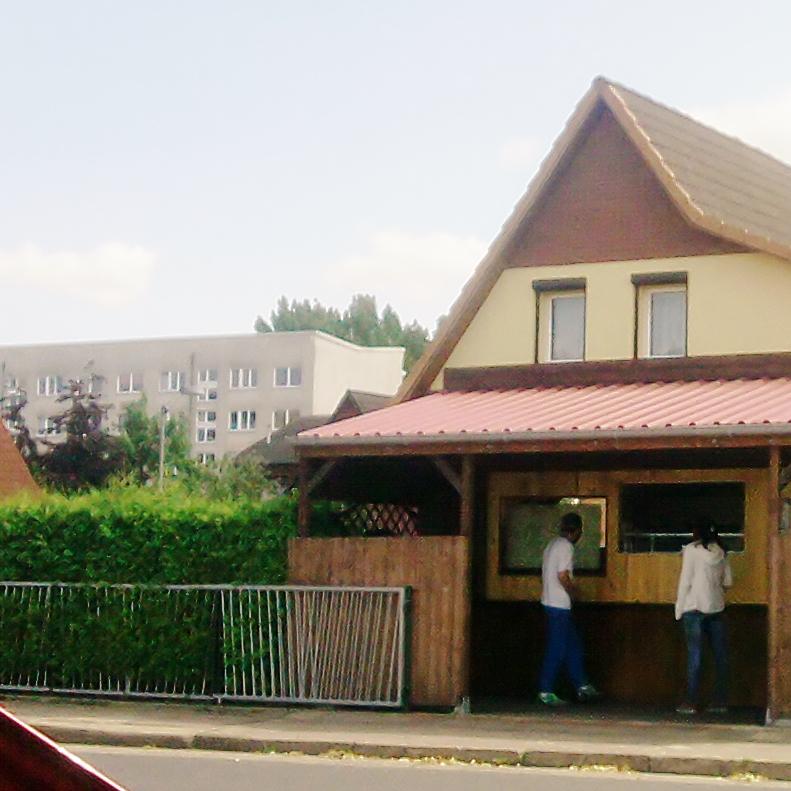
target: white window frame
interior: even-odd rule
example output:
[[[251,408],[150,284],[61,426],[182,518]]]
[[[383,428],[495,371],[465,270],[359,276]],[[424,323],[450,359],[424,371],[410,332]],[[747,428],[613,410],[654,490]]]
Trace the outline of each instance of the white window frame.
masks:
[[[207,425],[199,425],[196,429],[196,442],[199,444],[209,444],[215,442],[217,438],[217,430],[215,424],[211,424]]]
[[[538,362],[558,364],[584,361],[586,353],[587,305],[587,295],[585,289],[561,290],[542,291],[539,295],[538,304],[539,317],[538,326],[539,337],[537,346],[538,350]],[[552,333],[555,301],[569,298],[582,298],[583,302],[583,341],[582,356],[578,358],[554,358],[552,346],[553,337]]]
[[[299,409],[293,408],[289,408],[287,409],[277,409],[273,410],[271,424],[273,431],[277,431],[282,429],[289,425],[292,420],[297,419],[300,415]],[[277,421],[276,417],[278,413],[283,413],[285,422],[281,425],[277,425]]]
[[[196,419],[196,424],[201,425],[212,426],[216,425],[217,419],[217,414],[216,410],[199,409],[201,410],[197,410]],[[210,417],[211,414],[214,417]]]
[[[206,368],[198,370],[198,383],[204,385],[212,385],[216,386],[218,379],[218,372],[217,368]]]
[[[183,371],[177,370],[167,370],[160,373],[160,392],[180,392],[184,384],[185,375]],[[168,383],[167,387],[163,387],[163,380],[166,376],[168,379]],[[173,387],[174,378],[177,386]]]
[[[638,354],[639,358],[656,359],[679,359],[688,355],[688,335],[689,331],[688,314],[688,291],[686,283],[675,283],[674,284],[638,285],[637,305],[638,339]],[[658,293],[683,293],[685,297],[685,320],[684,350],[682,354],[673,355],[651,354],[651,340],[653,316],[653,305],[652,296]]]
[[[242,410],[233,410],[229,412],[228,419],[228,430],[232,432],[246,432],[255,430],[257,421],[256,416],[256,410],[252,409],[246,409]],[[233,419],[236,415],[236,427],[233,426]]]
[[[302,384],[302,370],[301,366],[278,366],[274,368],[273,375],[273,386],[276,388],[291,388],[300,387]],[[286,371],[286,384],[278,384],[278,371]],[[299,371],[299,383],[293,383],[294,375],[294,371]]]
[[[37,436],[41,437],[48,436],[58,436],[64,433],[62,425],[55,424],[54,419],[50,417],[39,417],[38,420]]]
[[[117,381],[116,392],[119,394],[138,394],[142,392],[143,386],[143,377],[141,373],[131,371],[124,374],[118,374]],[[128,389],[122,389],[122,383],[127,385]]]
[[[216,454],[208,452],[202,452],[198,454],[198,459],[200,464],[205,465],[216,460]]]
[[[45,375],[37,377],[37,396],[49,397],[56,396],[63,392],[64,384],[61,375]],[[41,386],[43,381],[44,387]]]
[[[258,370],[255,368],[231,368],[229,374],[229,388],[235,390],[242,390],[255,389],[258,385]]]

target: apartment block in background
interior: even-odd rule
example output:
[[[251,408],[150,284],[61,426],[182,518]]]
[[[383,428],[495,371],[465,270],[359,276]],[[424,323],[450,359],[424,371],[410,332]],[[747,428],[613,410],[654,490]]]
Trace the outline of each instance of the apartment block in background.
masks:
[[[207,460],[238,452],[302,415],[330,414],[348,389],[392,395],[397,391],[403,376],[403,348],[363,348],[316,330],[259,334],[4,346],[0,346],[0,386],[3,395],[24,390],[28,399],[24,415],[28,426],[41,437],[53,435],[52,416],[63,410],[56,400],[69,379],[94,377],[94,390],[102,393],[102,402],[112,405],[109,422],[116,429],[124,407],[145,395],[150,414],[158,413],[163,405],[172,414],[184,414],[189,422],[194,455]]]

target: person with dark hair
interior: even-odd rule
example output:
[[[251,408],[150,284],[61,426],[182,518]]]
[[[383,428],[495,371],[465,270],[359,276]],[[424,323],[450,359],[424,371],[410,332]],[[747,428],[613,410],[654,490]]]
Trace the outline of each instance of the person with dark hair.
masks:
[[[547,629],[547,640],[539,684],[539,702],[548,706],[562,706],[568,703],[553,692],[560,669],[564,666],[573,684],[580,702],[598,699],[600,694],[589,681],[585,670],[582,644],[572,616],[572,598],[574,594],[573,567],[574,546],[582,536],[583,528],[582,520],[578,513],[568,512],[561,518],[559,528],[560,535],[549,542],[543,553],[542,570],[542,603],[546,617]]]
[[[694,714],[698,708],[704,636],[711,646],[715,667],[715,681],[714,696],[707,711],[711,713],[725,713],[727,708],[728,664],[727,640],[724,616],[725,592],[732,584],[732,574],[726,551],[713,525],[708,520],[698,520],[693,528],[693,541],[683,548],[682,563],[675,610],[676,620],[682,620],[687,646],[687,675],[686,698],[676,710],[683,714]]]

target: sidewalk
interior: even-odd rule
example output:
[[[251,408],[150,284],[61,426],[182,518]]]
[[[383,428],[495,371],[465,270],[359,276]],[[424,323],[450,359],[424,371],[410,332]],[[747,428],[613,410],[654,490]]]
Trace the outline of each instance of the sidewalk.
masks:
[[[64,743],[97,744],[254,752],[269,751],[315,754],[345,752],[364,756],[450,759],[543,767],[604,765],[633,771],[720,776],[751,774],[779,780],[791,780],[791,728],[637,720],[626,720],[588,709],[586,714],[539,712],[528,714],[478,714],[468,715],[222,706],[6,697],[0,703],[54,739]]]

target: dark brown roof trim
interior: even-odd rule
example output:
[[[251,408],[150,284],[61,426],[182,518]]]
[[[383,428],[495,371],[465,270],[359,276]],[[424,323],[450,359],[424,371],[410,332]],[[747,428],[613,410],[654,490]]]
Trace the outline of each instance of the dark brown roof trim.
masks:
[[[584,291],[586,288],[586,278],[557,278],[555,279],[544,279],[534,280],[532,284],[533,290],[539,293],[546,292],[579,291]]]
[[[616,361],[590,361],[575,363],[551,363],[475,368],[445,368],[444,385],[447,390],[484,390],[541,387],[580,386],[603,384],[643,383],[677,381],[714,381],[720,379],[750,379],[791,377],[791,353],[687,357],[668,359],[639,359]]]
[[[675,272],[658,272],[635,274],[631,275],[631,282],[636,286],[665,285],[686,285],[688,280],[687,272],[683,271]]]

